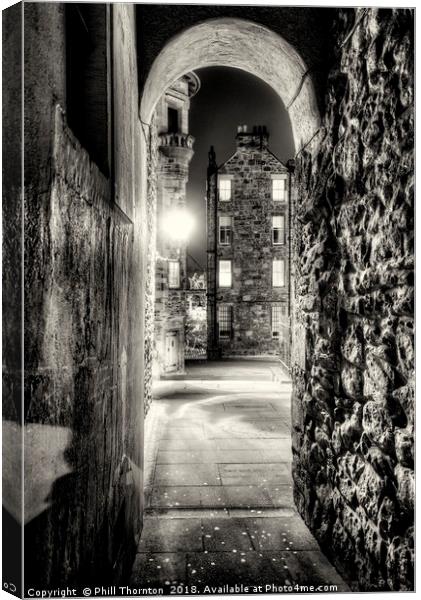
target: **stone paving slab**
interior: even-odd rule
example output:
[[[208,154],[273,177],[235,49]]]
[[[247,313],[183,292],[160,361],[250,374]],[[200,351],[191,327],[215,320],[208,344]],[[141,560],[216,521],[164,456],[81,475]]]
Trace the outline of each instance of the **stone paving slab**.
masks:
[[[212,450],[177,450],[169,451],[159,450],[157,457],[157,464],[183,464],[206,463],[216,463],[216,452]]]
[[[149,506],[156,508],[174,508],[178,507],[183,508],[189,508],[200,507],[200,486],[159,486],[152,489]]]
[[[263,484],[285,484],[289,483],[291,479],[289,463],[267,463],[245,464],[238,463],[234,464],[218,464],[222,484],[228,486],[232,485]]]
[[[249,420],[245,419],[232,420],[213,424],[205,425],[204,431],[207,439],[234,438],[249,438],[264,439],[269,438],[276,439],[285,438],[290,439],[290,429],[284,420]]]
[[[137,552],[158,552],[203,551],[202,526],[201,518],[180,519],[161,519],[158,517],[149,517],[145,520],[141,538]]]
[[[270,485],[264,486],[265,491],[271,499],[273,506],[278,508],[294,506],[293,493],[293,489],[290,481],[287,485],[278,485],[272,486]]]
[[[248,509],[256,507],[273,507],[272,501],[268,493],[260,487],[256,485],[248,485],[242,486],[234,485],[232,486],[223,486],[226,497],[227,507],[232,508],[239,508]]]
[[[146,516],[159,517],[162,519],[178,519],[182,518],[186,519],[191,518],[216,518],[231,519],[231,511],[226,508],[208,508],[194,507],[190,508],[178,507],[174,508],[148,508],[146,512]]]
[[[151,586],[156,587],[173,584],[197,585],[200,592],[205,591],[205,585],[214,587],[213,593],[218,593],[218,586],[241,584],[252,586],[263,586],[262,591],[275,592],[283,585],[319,586],[336,585],[339,592],[350,592],[349,588],[319,551],[291,551],[272,553],[261,553],[241,550],[236,552],[206,552],[139,553],[136,557],[130,582],[131,587]]]
[[[261,463],[265,462],[262,451],[258,450],[246,450],[239,449],[235,450],[216,450],[216,462],[220,464],[244,463],[249,464],[257,463]]]
[[[254,485],[232,486],[216,485],[218,486],[157,486],[148,491],[149,502],[147,507],[156,509],[216,508],[241,509],[276,508],[293,506],[291,486],[275,486]]]
[[[287,427],[282,431],[257,431],[252,427],[247,427],[243,425],[240,430],[236,428],[226,427],[216,428],[218,427],[206,428],[206,438],[210,440],[229,439],[235,437],[248,439],[252,438],[261,439],[288,439],[290,435],[287,431]]]
[[[270,507],[266,507],[243,509],[238,509],[230,507],[228,510],[229,515],[235,518],[251,518],[265,519],[275,517],[288,518],[292,516],[297,515],[296,509],[291,506],[291,507],[274,508]]]
[[[255,518],[251,519],[247,518],[242,520],[243,526],[249,533],[256,550],[262,551],[274,550],[278,551],[285,550],[319,550],[319,546],[299,515],[296,513],[291,516],[285,518],[279,517]]]
[[[239,584],[248,585],[264,585],[275,580],[274,570],[270,561],[267,557],[256,552],[241,551],[198,553],[189,553],[187,557],[187,582],[191,585],[198,585],[202,590],[204,585],[218,586]]]
[[[277,462],[281,462],[292,463],[292,452],[291,443],[289,439],[284,439],[280,441],[279,448],[268,450],[261,450],[260,453],[263,459],[262,462],[266,462],[270,463]]]
[[[230,518],[229,523],[222,519],[215,518],[211,519],[202,519],[202,527],[203,533],[204,549],[208,551],[215,552],[250,551],[254,550],[253,544],[243,519]]]
[[[320,550],[315,551],[309,550],[304,551],[282,552],[277,554],[286,567],[289,573],[289,579],[294,583],[305,585],[312,585],[316,586],[323,585],[337,585],[338,591],[347,592],[351,591],[348,586]]]
[[[203,486],[200,490],[200,502],[202,508],[226,508],[228,505],[225,489],[221,486],[207,486]]]
[[[238,449],[253,450],[264,450],[279,449],[282,445],[286,444],[290,445],[290,436],[285,438],[278,439],[280,438],[257,439],[244,436],[240,438],[226,437],[228,438],[209,440],[218,450],[234,450]]]
[[[159,451],[182,451],[186,450],[203,451],[209,450],[212,451],[217,446],[213,440],[199,439],[169,439],[159,439]]]
[[[129,584],[130,587],[135,588],[149,586],[160,587],[166,585],[179,583],[184,584],[186,581],[187,558],[185,553],[179,552],[173,552],[171,553],[138,553],[135,559]]]
[[[197,428],[202,428],[204,419],[202,415],[201,418],[197,417],[193,419],[190,414],[190,418],[172,418],[168,415],[168,420],[166,424],[166,428],[175,429],[179,428],[193,430]]]
[[[231,412],[244,411],[256,413],[265,413],[272,414],[277,411],[270,402],[260,402],[256,403],[248,402],[240,402],[224,402],[223,405],[226,412]]]
[[[167,428],[166,426],[161,433],[160,439],[170,439],[168,440],[177,439],[189,439],[204,440],[205,438],[204,431],[202,426],[197,426],[189,428],[180,427],[174,428],[170,424]]]
[[[158,464],[175,464],[216,463],[256,463],[273,462],[272,458],[280,462],[290,459],[291,452],[278,452],[271,456],[270,451],[265,452],[257,450],[240,450],[207,450],[203,451],[199,450],[175,451],[159,451],[156,460]]]
[[[221,479],[218,470],[217,465],[213,464],[195,464],[194,467],[189,464],[163,465],[156,465],[154,483],[160,486],[172,486],[219,485],[221,484]]]

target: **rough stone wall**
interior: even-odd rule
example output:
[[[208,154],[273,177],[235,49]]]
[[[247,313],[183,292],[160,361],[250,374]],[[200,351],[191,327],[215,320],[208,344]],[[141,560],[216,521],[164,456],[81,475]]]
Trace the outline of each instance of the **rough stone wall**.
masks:
[[[157,225],[156,221],[157,201],[158,148],[158,139],[156,122],[156,118],[154,115],[149,130],[144,128],[143,133],[146,137],[148,150],[147,199],[147,206],[146,210],[148,231],[147,236],[148,241],[147,246],[148,249],[146,259],[147,267],[145,301],[145,395],[144,410],[146,415],[150,407],[152,400],[152,387],[154,359],[155,331],[155,294],[156,282],[155,277]]]
[[[296,271],[294,344],[293,455],[294,495],[297,506],[329,557],[357,590],[413,590],[414,432],[414,395],[413,152],[413,14],[410,10],[351,9],[339,11],[333,34],[336,55],[327,88],[327,112],[321,133],[299,158],[297,172],[299,186],[296,213]]]
[[[232,176],[232,198],[228,201],[218,200],[218,217],[225,215],[232,217],[232,240],[230,245],[218,245],[217,252],[218,260],[229,258],[232,262],[232,286],[228,288],[217,287],[216,304],[222,303],[232,305],[232,339],[220,339],[218,344],[223,356],[236,355],[255,355],[264,354],[275,355],[279,353],[279,340],[272,337],[271,320],[271,308],[273,304],[282,305],[287,311],[288,289],[288,238],[288,194],[283,201],[272,201],[272,174],[284,174],[288,178],[288,170],[267,148],[267,139],[249,134],[238,134],[237,139],[238,146],[235,154],[219,168],[214,178],[228,174]],[[214,184],[207,189],[213,190],[214,196],[208,203],[208,291],[213,290],[215,264],[213,250],[214,246],[215,216],[214,205],[218,187]],[[285,244],[275,246],[272,241],[272,215],[283,215],[285,219]],[[272,259],[283,259],[285,267],[285,285],[281,287],[272,287]],[[213,314],[211,294],[209,312]]]
[[[2,503],[3,551],[2,558],[3,580],[15,583],[17,595],[22,595],[20,567],[22,553],[20,516],[22,507],[20,498],[22,486],[22,448],[23,438],[20,426],[21,419],[22,377],[22,274],[21,269],[22,253],[21,240],[23,228],[22,207],[22,188],[21,157],[23,137],[23,127],[21,113],[23,91],[22,86],[22,33],[23,5],[19,3],[2,11],[2,215],[2,420],[3,449],[2,454]],[[15,452],[12,460],[6,451],[13,448]]]
[[[140,257],[145,250],[142,211],[132,209],[139,194],[139,179],[132,170],[122,183],[117,174],[115,182],[119,193],[119,208],[113,202],[111,186],[68,127],[64,111],[66,63],[63,4],[25,4],[25,303],[25,547],[26,584],[41,588],[120,580],[130,566],[142,520],[143,366],[143,288],[144,274]],[[126,4],[113,7],[117,24],[125,29],[125,37],[114,35],[114,53],[126,59],[125,72],[133,87],[116,90],[116,99],[121,99],[124,90],[131,98],[113,103],[119,125],[124,129],[128,103],[137,106],[134,36],[134,8]],[[128,159],[139,162],[139,133],[136,121],[128,117],[129,133],[121,131],[121,140],[130,138],[131,147],[120,147],[116,160],[116,174],[121,173]]]

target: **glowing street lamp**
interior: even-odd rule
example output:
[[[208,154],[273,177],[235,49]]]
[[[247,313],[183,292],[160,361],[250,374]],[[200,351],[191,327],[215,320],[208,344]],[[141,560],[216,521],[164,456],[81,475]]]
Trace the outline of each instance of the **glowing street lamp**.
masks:
[[[162,228],[164,232],[173,242],[181,245],[187,242],[194,227],[194,220],[190,213],[183,207],[179,206],[172,209],[168,212],[165,215],[162,222]]]

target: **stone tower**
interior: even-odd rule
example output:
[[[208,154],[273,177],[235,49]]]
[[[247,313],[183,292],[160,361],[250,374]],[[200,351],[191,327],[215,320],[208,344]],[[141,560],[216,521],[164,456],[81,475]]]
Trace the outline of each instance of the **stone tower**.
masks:
[[[191,98],[199,89],[200,81],[194,73],[188,73],[174,83],[161,98],[156,110],[158,131],[159,147],[157,190],[157,236],[155,322],[155,361],[154,370],[156,375],[184,371],[184,333],[186,313],[185,297],[186,283],[186,241],[183,230],[185,226],[186,184],[188,180],[189,166],[193,153],[194,138],[189,134],[188,118]]]

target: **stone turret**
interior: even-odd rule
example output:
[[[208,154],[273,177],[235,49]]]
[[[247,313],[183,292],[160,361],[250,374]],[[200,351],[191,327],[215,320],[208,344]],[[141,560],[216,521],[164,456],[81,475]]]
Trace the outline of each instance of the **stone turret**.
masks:
[[[200,86],[200,81],[194,73],[188,73],[172,84],[158,103],[156,114],[157,118],[159,158],[158,163],[157,196],[157,256],[155,273],[156,281],[155,308],[155,345],[156,355],[155,373],[164,374],[171,371],[176,372],[184,372],[184,333],[186,314],[185,296],[187,281],[186,254],[186,241],[172,239],[164,226],[170,215],[184,210],[186,202],[186,188],[189,172],[189,165],[193,155],[194,138],[190,135],[188,119],[191,99],[197,92]]]

